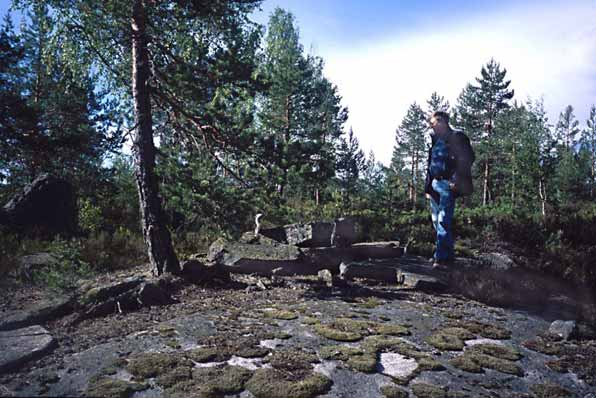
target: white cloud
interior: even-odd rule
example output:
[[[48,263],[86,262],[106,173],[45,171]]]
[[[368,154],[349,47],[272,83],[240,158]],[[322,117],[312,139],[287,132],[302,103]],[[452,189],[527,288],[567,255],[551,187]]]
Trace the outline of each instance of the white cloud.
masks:
[[[410,104],[415,101],[424,105],[433,90],[444,96],[453,104],[464,86],[480,74],[480,68],[493,57],[508,71],[507,76],[516,92],[516,99],[523,101],[529,96],[533,98],[543,97],[552,124],[567,104],[572,104],[581,123],[585,122],[590,104],[596,103],[596,13],[594,3],[590,1],[547,6],[539,4],[502,10],[495,14],[478,15],[462,20],[447,22],[438,21],[407,36],[402,35],[364,46],[340,49],[331,54],[321,54],[326,60],[325,74],[337,85],[350,114],[348,125],[352,125],[366,154],[371,148],[379,161],[389,164],[394,143],[394,132]]]

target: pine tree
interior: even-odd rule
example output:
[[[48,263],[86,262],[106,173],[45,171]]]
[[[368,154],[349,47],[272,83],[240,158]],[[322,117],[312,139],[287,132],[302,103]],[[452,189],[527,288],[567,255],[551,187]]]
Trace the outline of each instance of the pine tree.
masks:
[[[158,273],[179,271],[179,265],[166,224],[158,189],[158,181],[155,171],[156,148],[153,139],[153,105],[158,105],[167,116],[182,125],[191,126],[207,144],[219,138],[217,127],[209,124],[209,118],[205,118],[206,106],[195,108],[196,100],[192,96],[197,90],[190,90],[193,84],[207,80],[224,82],[246,77],[247,69],[241,68],[243,59],[235,55],[243,54],[245,41],[240,40],[235,47],[229,37],[243,37],[237,33],[245,26],[246,17],[260,1],[215,0],[206,2],[151,2],[143,0],[75,1],[53,0],[47,2],[74,42],[79,44],[78,57],[90,59],[114,95],[119,95],[128,106],[128,114],[134,116],[133,150],[144,235],[151,263]],[[207,74],[212,61],[235,67],[214,75]],[[206,91],[204,97],[213,98],[214,91]],[[214,35],[201,35],[206,30],[213,31]],[[190,142],[197,137],[189,137]]]
[[[514,96],[514,91],[508,89],[511,82],[505,79],[507,71],[500,66],[495,60],[491,59],[481,70],[481,77],[475,79],[478,85],[467,85],[459,96],[456,113],[461,126],[466,129],[472,141],[478,142],[478,163],[483,168],[482,173],[483,184],[482,199],[483,206],[495,199],[492,184],[491,168],[493,164],[495,155],[499,150],[495,136],[502,133],[495,129],[497,119],[509,106],[508,101]]]
[[[12,22],[7,14],[0,30],[0,134],[1,138],[0,143],[0,181],[4,184],[8,183],[21,156],[21,150],[28,135],[32,133],[35,127],[34,110],[27,104],[26,97],[22,94],[24,90],[24,77],[26,69],[24,65],[25,49],[19,36],[15,34]]]
[[[427,102],[427,109],[426,114],[429,119],[435,111],[440,111],[450,113],[450,106],[449,102],[444,97],[439,95],[437,92],[432,92],[431,96]]]
[[[96,81],[91,77],[89,65],[79,61],[76,65],[68,60],[69,45],[58,31],[46,5],[42,2],[36,1],[26,10],[28,17],[22,28],[22,60],[16,61],[9,79],[18,82],[18,94],[26,103],[14,119],[28,127],[10,141],[12,155],[10,164],[6,171],[11,185],[21,186],[31,181],[40,173],[49,173],[68,179],[83,194],[88,194],[99,179],[106,177],[102,165],[103,159],[120,145],[119,136],[110,120],[118,120],[111,111],[110,101],[96,88]]]
[[[346,137],[341,137],[339,142],[337,158],[336,171],[340,189],[342,193],[342,206],[344,211],[350,211],[353,198],[358,191],[358,182],[360,177],[364,171],[366,166],[366,159],[364,153],[360,148],[358,139],[354,134],[351,127]]]
[[[396,142],[394,148],[391,168],[395,170],[402,165],[402,171],[404,168],[409,170],[408,187],[408,197],[411,205],[414,209],[417,203],[417,193],[422,190],[423,172],[424,172],[425,150],[426,135],[428,128],[426,115],[422,109],[418,104],[414,103],[410,106],[405,116],[396,132]]]
[[[575,117],[573,107],[569,104],[559,116],[559,120],[556,126],[556,130],[557,138],[562,146],[574,152],[580,133],[579,122]]]
[[[584,181],[584,177],[582,171],[582,166],[577,148],[578,140],[580,132],[579,126],[579,122],[575,117],[572,106],[568,105],[560,114],[555,131],[557,142],[556,150],[557,158],[557,164],[555,176],[556,194],[557,199],[561,202],[567,202],[580,197],[583,189]]]
[[[587,128],[583,131],[581,140],[582,146],[588,153],[590,173],[589,188],[590,198],[594,198],[596,194],[596,105],[591,105],[589,116],[586,122]]]

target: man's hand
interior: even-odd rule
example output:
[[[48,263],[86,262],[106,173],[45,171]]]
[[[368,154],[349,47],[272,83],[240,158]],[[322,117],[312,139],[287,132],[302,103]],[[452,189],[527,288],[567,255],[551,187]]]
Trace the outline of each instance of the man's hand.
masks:
[[[430,199],[431,198],[430,194],[426,193],[425,195],[426,199]]]
[[[457,188],[455,184],[456,183],[450,182],[449,183],[449,187],[452,192],[457,192]]]

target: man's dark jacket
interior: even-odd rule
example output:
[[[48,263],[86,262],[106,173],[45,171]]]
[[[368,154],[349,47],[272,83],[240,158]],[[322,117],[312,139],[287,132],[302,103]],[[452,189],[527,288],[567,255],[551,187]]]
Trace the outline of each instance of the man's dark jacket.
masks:
[[[475,158],[475,156],[470,144],[469,138],[463,132],[455,130],[451,130],[444,138],[448,148],[449,155],[447,163],[448,175],[438,177],[446,179],[455,184],[454,196],[467,196],[472,194],[473,190],[471,171],[471,166]],[[434,176],[430,176],[430,166],[432,153],[432,149],[436,142],[437,137],[432,134],[432,144],[429,149],[427,165],[427,172],[425,184],[425,193],[430,194],[433,199],[438,203],[440,198],[438,193],[432,187],[432,181]]]

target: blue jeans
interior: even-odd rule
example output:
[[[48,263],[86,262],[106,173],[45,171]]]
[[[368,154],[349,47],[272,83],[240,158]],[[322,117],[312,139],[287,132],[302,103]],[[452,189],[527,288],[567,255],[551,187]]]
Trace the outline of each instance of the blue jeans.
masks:
[[[455,197],[449,186],[448,180],[439,180],[433,179],[432,185],[433,190],[439,194],[440,199],[438,204],[434,199],[430,198],[431,206],[431,215],[434,228],[436,232],[436,249],[434,255],[435,260],[449,260],[454,258],[454,241],[452,231],[452,223],[455,205]]]

